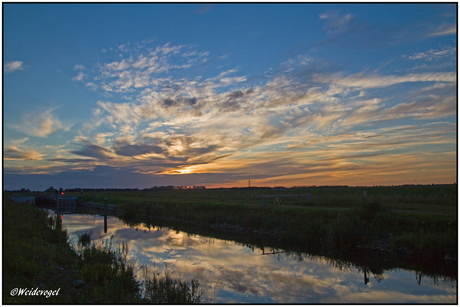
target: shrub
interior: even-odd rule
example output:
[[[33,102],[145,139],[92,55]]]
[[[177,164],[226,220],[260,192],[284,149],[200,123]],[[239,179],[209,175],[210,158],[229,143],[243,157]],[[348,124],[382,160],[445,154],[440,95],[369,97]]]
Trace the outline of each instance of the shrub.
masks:
[[[126,244],[119,245],[114,249],[112,249],[112,238],[98,243],[93,242],[89,244],[86,242],[90,235],[84,235],[79,237],[79,242],[85,241],[77,251],[81,259],[82,265],[80,272],[80,276],[84,281],[94,285],[94,296],[104,298],[106,302],[112,302],[117,303],[127,301],[131,298],[138,296],[139,292],[139,284],[136,280],[134,275],[133,266],[127,258],[128,249]]]
[[[327,248],[335,250],[340,254],[346,251],[355,249],[357,245],[362,245],[371,244],[389,232],[395,224],[394,215],[387,209],[381,206],[379,202],[373,202],[357,206],[347,211],[339,213],[337,219],[329,225],[327,233]]]
[[[165,272],[162,277],[159,272],[151,278],[147,278],[142,282],[143,288],[143,297],[144,297],[154,304],[196,304],[200,303],[202,292],[199,286],[199,282],[195,279],[190,280],[189,282],[185,281],[178,281],[173,279]]]

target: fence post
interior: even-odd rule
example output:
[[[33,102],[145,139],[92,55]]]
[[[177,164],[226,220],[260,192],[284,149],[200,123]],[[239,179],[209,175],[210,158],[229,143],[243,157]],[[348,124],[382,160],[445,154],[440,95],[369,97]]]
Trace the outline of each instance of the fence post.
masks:
[[[104,198],[104,233],[107,233],[107,198]]]

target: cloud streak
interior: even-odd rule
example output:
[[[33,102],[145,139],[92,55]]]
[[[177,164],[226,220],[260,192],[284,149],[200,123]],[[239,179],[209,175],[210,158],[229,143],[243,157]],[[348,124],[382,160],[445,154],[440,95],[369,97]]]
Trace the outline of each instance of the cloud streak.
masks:
[[[27,113],[23,115],[21,123],[17,124],[12,124],[11,127],[18,131],[22,132],[27,135],[31,136],[44,138],[59,130],[69,130],[71,125],[65,125],[58,119],[54,113],[54,107],[39,113]]]

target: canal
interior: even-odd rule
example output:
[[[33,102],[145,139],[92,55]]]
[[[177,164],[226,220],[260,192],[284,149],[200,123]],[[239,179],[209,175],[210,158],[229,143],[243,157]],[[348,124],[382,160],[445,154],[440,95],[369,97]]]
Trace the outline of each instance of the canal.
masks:
[[[177,230],[170,227],[140,224],[135,227],[130,227],[116,217],[107,217],[107,232],[104,231],[104,217],[99,215],[70,214],[62,216],[63,226],[67,229],[71,243],[76,243],[78,234],[90,233],[94,240],[106,240],[112,238],[113,243],[126,243],[130,251],[129,255],[138,266],[147,266],[152,273],[167,271],[171,277],[183,280],[197,279],[204,291],[202,301],[206,303],[278,303],[282,304],[297,303],[305,304],[365,303],[379,303],[383,304],[404,303],[455,304],[457,300],[457,277],[439,275],[435,276],[408,269],[394,268],[377,272],[349,261],[342,261],[306,253],[287,252],[281,249],[266,247],[255,247],[235,240],[218,238]]]

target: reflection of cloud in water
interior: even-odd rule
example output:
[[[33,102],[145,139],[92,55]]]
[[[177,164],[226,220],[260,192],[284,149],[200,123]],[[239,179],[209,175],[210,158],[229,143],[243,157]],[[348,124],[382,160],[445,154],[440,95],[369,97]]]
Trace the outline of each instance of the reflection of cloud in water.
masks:
[[[366,286],[363,282],[363,272],[353,268],[342,270],[338,269],[322,258],[305,256],[300,262],[297,257],[289,257],[285,255],[263,255],[261,250],[254,250],[231,242],[189,234],[171,229],[154,227],[149,228],[140,226],[135,229],[129,228],[116,218],[109,218],[108,223],[108,234],[103,234],[103,216],[65,215],[64,224],[69,230],[70,237],[90,231],[94,234],[102,234],[102,238],[108,238],[113,234],[114,243],[127,243],[130,249],[130,256],[135,258],[141,263],[157,270],[168,269],[173,277],[181,279],[197,278],[204,289],[206,298],[212,297],[214,303],[369,303],[452,303],[456,302],[456,289],[447,284],[436,286],[419,287],[415,280],[415,272],[407,272],[402,270],[385,272],[385,280],[378,282],[373,278]]]
[[[400,292],[394,291],[384,291],[377,290],[370,292],[358,292],[354,293],[349,291],[340,296],[341,302],[348,303],[358,302],[363,303],[380,303],[397,304],[401,303],[404,304],[416,302],[422,304],[453,304],[456,300],[456,294],[448,295],[420,295],[408,294]],[[338,300],[335,298],[325,298],[321,300],[321,303],[333,303]]]

